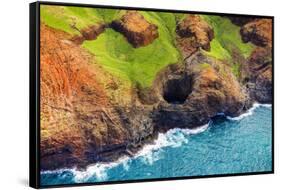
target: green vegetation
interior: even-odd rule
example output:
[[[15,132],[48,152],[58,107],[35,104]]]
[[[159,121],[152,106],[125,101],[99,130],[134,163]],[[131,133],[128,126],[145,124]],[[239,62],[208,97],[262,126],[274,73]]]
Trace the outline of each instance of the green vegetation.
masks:
[[[210,64],[206,63],[201,63],[200,65],[200,69],[206,69],[210,67]]]
[[[84,41],[83,46],[91,52],[94,53],[98,62],[103,65],[106,70],[117,76],[121,78],[128,79],[133,82],[138,84],[142,87],[147,87],[151,85],[156,73],[167,65],[173,63],[177,63],[179,57],[179,53],[175,47],[171,44],[170,39],[166,37],[160,33],[160,37],[151,44],[147,46],[138,48],[133,48],[133,46],[127,42],[123,35],[111,29],[108,29],[98,37],[97,40],[91,41]]]
[[[162,26],[166,27],[169,33],[172,38],[172,40],[171,40],[172,42],[175,38],[176,32],[175,33],[176,29],[176,14],[170,13],[164,13],[160,12],[156,13],[151,12],[150,14],[156,18],[158,18],[158,20],[161,24]]]
[[[232,70],[236,77],[239,77],[240,69],[240,64],[242,63],[237,62],[233,56],[237,56],[241,57],[245,59],[249,57],[252,51],[253,51],[254,45],[253,45],[249,43],[243,43],[243,42],[240,35],[240,27],[233,24],[232,24],[230,20],[219,16],[218,16],[205,15],[201,17],[204,18],[213,28],[215,33],[215,37],[211,42],[211,51],[205,53],[207,54],[221,60],[226,60],[231,64]]]
[[[232,72],[238,79],[240,76],[240,66],[242,65],[238,64],[235,64],[235,62],[232,66]]]
[[[81,45],[95,55],[98,64],[102,65],[104,69],[113,74],[121,79],[128,80],[144,88],[151,86],[156,74],[163,68],[169,64],[178,63],[181,58],[180,54],[175,46],[176,28],[176,21],[180,21],[187,16],[181,13],[177,14],[171,13],[144,11],[140,11],[147,21],[156,24],[158,27],[159,37],[151,44],[145,47],[135,48],[129,43],[123,35],[111,29],[106,29],[96,40],[86,41]],[[79,30],[98,23],[109,23],[113,20],[120,18],[125,12],[124,10],[103,9],[91,8],[83,8],[67,6],[53,6],[41,5],[41,21],[49,26],[66,32],[71,35],[75,35],[79,34]],[[203,15],[202,17],[214,28],[215,36],[211,43],[211,51],[206,54],[222,60],[227,60],[232,66],[233,73],[239,77],[240,64],[235,62],[233,58],[234,51],[244,58],[248,57],[252,51],[253,45],[242,42],[239,32],[239,27],[231,23],[230,20],[219,16],[213,16]],[[199,68],[206,68],[210,65],[202,63]]]
[[[234,51],[238,50],[237,54],[238,53],[244,57],[245,59],[249,56],[252,51],[254,46],[252,44],[248,43],[243,43],[239,32],[240,31],[240,27],[233,24],[232,24],[230,20],[222,17],[220,16],[215,16],[203,15],[205,16],[201,16],[213,27],[215,34],[215,39],[212,40],[211,45],[211,52],[208,52],[208,54],[215,57],[219,59],[224,59],[229,60],[232,56]]]
[[[150,22],[155,23],[158,27],[159,37],[151,44],[145,47],[135,48],[127,42],[126,38],[121,34],[111,29],[105,30],[96,40],[90,41],[86,41],[81,45],[95,55],[98,63],[102,65],[104,69],[124,80],[129,80],[134,83],[138,83],[142,87],[149,87],[154,79],[157,72],[169,64],[177,63],[180,58],[180,54],[174,44],[176,24],[176,18],[174,13],[146,12],[141,11],[140,13]],[[41,20],[49,26],[66,32],[72,35],[79,34],[79,32],[72,27],[74,24],[78,29],[82,29],[97,23],[108,23],[121,17],[126,11],[107,9],[101,9],[55,6],[41,6]]]
[[[100,23],[105,23],[117,18],[125,12],[111,9],[86,8],[66,6],[55,6],[41,5],[40,11],[41,17],[41,21],[49,26],[66,32],[72,35],[79,34],[79,30],[83,29],[95,24]]]

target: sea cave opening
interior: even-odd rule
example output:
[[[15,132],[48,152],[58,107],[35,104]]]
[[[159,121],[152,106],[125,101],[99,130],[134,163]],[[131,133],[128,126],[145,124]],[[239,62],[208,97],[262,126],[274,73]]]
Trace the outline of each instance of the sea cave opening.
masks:
[[[183,104],[186,100],[189,94],[191,93],[192,89],[192,83],[191,78],[187,76],[179,76],[181,77],[171,79],[165,82],[163,89],[163,97],[168,103],[175,104]]]

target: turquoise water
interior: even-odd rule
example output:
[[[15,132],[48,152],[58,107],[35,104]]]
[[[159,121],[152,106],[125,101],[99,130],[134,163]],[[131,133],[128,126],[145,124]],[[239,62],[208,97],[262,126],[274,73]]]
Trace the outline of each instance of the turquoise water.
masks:
[[[164,134],[160,134],[158,138],[153,144],[145,146],[139,153],[132,158],[124,157],[113,163],[102,164],[102,163],[89,166],[86,171],[78,171],[75,169],[69,169],[53,171],[47,171],[41,172],[41,185],[69,184],[74,183],[112,181],[146,179],[191,176],[253,172],[272,171],[272,108],[268,105],[256,105],[246,113],[236,118],[226,118],[220,117],[213,119],[210,123],[195,130],[181,129],[173,129]]]

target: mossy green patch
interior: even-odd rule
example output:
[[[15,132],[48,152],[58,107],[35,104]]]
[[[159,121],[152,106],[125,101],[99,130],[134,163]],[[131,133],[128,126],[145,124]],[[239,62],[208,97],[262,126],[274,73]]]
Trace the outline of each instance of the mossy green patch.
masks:
[[[168,13],[140,11],[140,12],[148,21],[157,25],[158,27],[159,37],[146,47],[134,48],[126,39],[123,35],[111,29],[106,29],[96,40],[90,41],[86,41],[81,45],[96,56],[97,62],[103,66],[103,68],[116,76],[133,83],[137,83],[142,87],[147,87],[151,85],[157,72],[169,64],[177,63],[180,57],[180,54],[174,45],[176,24],[176,15],[172,13]],[[88,27],[97,23],[109,23],[113,20],[120,18],[126,11],[121,10],[90,8],[65,6],[51,6],[43,5],[41,8],[41,21],[42,21],[49,26],[66,32],[72,35],[79,34],[79,30]],[[77,28],[76,30],[73,26]]]
[[[208,54],[215,57],[219,59],[231,60],[231,56],[232,56],[234,51],[236,50],[240,51],[239,52],[237,52],[245,58],[249,57],[254,47],[255,46],[249,43],[243,43],[243,42],[240,35],[240,27],[233,24],[229,19],[220,16],[206,15],[201,16],[213,27],[215,35],[215,39],[211,42],[211,51],[206,54]]]
[[[81,46],[95,55],[97,61],[103,68],[121,79],[127,80],[137,84],[144,88],[151,86],[156,74],[167,65],[180,62],[181,56],[175,45],[176,31],[176,23],[189,15],[178,13],[180,14],[162,12],[144,11],[138,11],[144,16],[146,20],[158,26],[159,37],[150,44],[144,47],[134,48],[126,39],[123,35],[111,29],[106,29],[96,40],[86,41]],[[119,18],[127,11],[121,10],[79,7],[63,6],[57,6],[41,5],[41,21],[51,27],[57,29],[67,32],[71,35],[75,35],[79,34],[79,30],[83,29],[95,24],[102,23],[109,23],[114,20]],[[201,15],[214,29],[216,38],[211,41],[211,51],[205,53],[221,60],[228,60],[233,66],[233,72],[238,76],[240,66],[238,62],[234,64],[233,57],[233,51],[234,51],[245,58],[249,56],[254,46],[250,44],[243,43],[239,33],[239,27],[231,23],[229,19],[218,16],[209,15]],[[208,67],[206,64],[202,64],[202,68]]]
[[[168,64],[177,63],[179,58],[179,53],[176,48],[172,45],[168,39],[164,38],[160,35],[153,43],[145,47],[135,48],[127,42],[126,38],[121,34],[111,29],[107,29],[106,31],[99,36],[96,40],[92,41],[85,41],[82,46],[87,49],[95,55],[97,60],[103,67],[106,70],[118,77],[129,80],[134,83],[138,84],[142,87],[149,87],[154,79],[157,72],[163,68]]]
[[[90,8],[81,7],[63,6],[45,5],[41,5],[40,10],[41,17],[41,21],[51,27],[57,29],[64,31],[72,35],[79,34],[79,30],[86,28],[95,24],[102,23],[106,23],[111,21],[114,19],[119,18],[124,11],[110,9]]]
[[[172,38],[172,40],[174,40],[176,35],[176,21],[177,17],[176,19],[177,14],[171,13],[166,13],[158,12],[157,15],[158,15],[160,19],[159,18],[159,22],[161,22],[161,24],[167,28]]]
[[[210,64],[206,63],[202,63],[199,65],[201,70],[203,70],[209,68],[210,68]]]
[[[211,51],[206,53],[206,54],[214,57],[221,60],[227,60],[231,66],[233,74],[238,78],[240,75],[240,69],[241,63],[238,61],[237,63],[237,58],[242,57],[243,59],[247,59],[249,57],[255,46],[249,43],[244,43],[241,38],[240,31],[240,27],[235,25],[227,18],[219,16],[207,15],[203,15],[202,18],[208,22],[214,29],[215,37],[211,42]]]
[[[209,52],[205,52],[206,54],[221,60],[231,60],[231,55],[222,45],[219,41],[220,40],[214,39],[211,42],[211,51]]]
[[[232,72],[238,79],[240,76],[240,66],[242,65],[235,63],[232,65]]]

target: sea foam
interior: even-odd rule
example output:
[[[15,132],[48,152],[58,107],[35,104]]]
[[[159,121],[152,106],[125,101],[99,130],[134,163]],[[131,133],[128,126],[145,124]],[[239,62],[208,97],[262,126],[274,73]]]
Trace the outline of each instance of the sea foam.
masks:
[[[176,128],[168,130],[166,133],[159,133],[158,138],[151,144],[145,145],[133,158],[137,158],[141,157],[142,161],[147,164],[153,164],[153,163],[161,158],[161,153],[162,149],[166,147],[170,147],[175,148],[188,143],[188,135],[190,135],[200,133],[204,131],[208,128],[209,124],[208,124],[201,126],[194,129],[184,129]]]
[[[176,128],[168,130],[166,133],[159,133],[157,138],[150,144],[146,145],[132,157],[126,156],[121,157],[117,161],[108,163],[97,163],[87,166],[86,170],[80,170],[76,168],[68,169],[62,169],[50,171],[42,171],[41,174],[47,174],[54,173],[61,174],[66,171],[73,173],[74,177],[74,181],[77,183],[81,183],[86,182],[90,180],[90,178],[94,178],[98,181],[103,181],[107,180],[108,176],[107,175],[107,171],[118,166],[122,166],[127,172],[130,166],[130,162],[134,159],[141,159],[144,164],[152,165],[153,163],[161,158],[162,149],[166,147],[170,147],[175,148],[188,143],[188,136],[196,134],[201,133],[208,129],[210,123],[193,129],[184,129]],[[226,118],[230,120],[234,120],[235,121],[240,120],[253,114],[255,109],[259,107],[272,107],[272,104],[264,104],[254,103],[252,107],[243,114],[237,117],[231,117],[227,116]]]
[[[266,104],[254,103],[252,107],[244,113],[236,117],[231,117],[229,116],[225,117],[229,120],[237,121],[249,116],[251,116],[258,107],[266,107],[270,108],[273,106],[270,104]]]
[[[144,164],[151,165],[156,161],[161,158],[162,149],[166,147],[170,147],[175,148],[188,143],[188,136],[196,134],[203,132],[208,128],[209,124],[207,124],[202,126],[191,129],[182,129],[176,128],[168,130],[166,133],[159,133],[157,138],[150,144],[145,145],[145,146],[132,157],[126,156],[121,157],[117,161],[108,163],[97,163],[90,165],[84,170],[80,170],[76,168],[68,169],[62,169],[51,171],[42,171],[41,174],[45,174],[54,173],[60,174],[66,171],[73,173],[74,177],[74,181],[77,183],[81,183],[86,182],[90,180],[90,178],[94,178],[98,181],[103,181],[107,180],[108,176],[107,175],[107,171],[118,166],[123,166],[124,169],[128,171],[130,166],[130,162],[134,159],[140,159]]]

